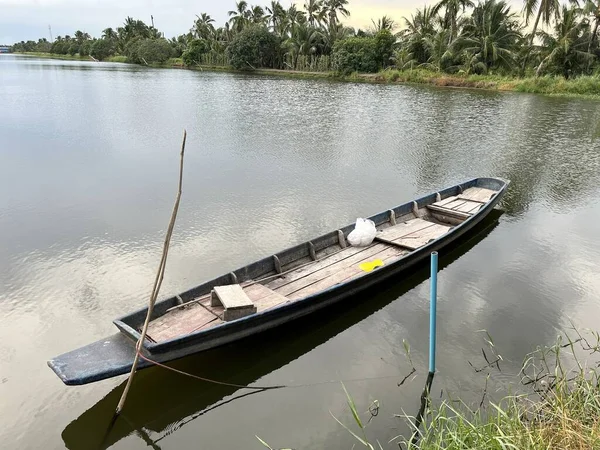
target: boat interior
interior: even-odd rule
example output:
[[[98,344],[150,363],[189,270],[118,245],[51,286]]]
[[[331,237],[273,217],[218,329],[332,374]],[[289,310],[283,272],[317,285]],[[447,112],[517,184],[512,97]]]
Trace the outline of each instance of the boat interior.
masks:
[[[347,236],[354,226],[349,226],[277,254],[200,286],[157,305],[148,329],[147,336],[150,345],[163,343],[181,336],[208,329],[232,320],[262,312],[303,298],[357,278],[382,266],[391,264],[447,233],[453,228],[478,212],[499,191],[488,188],[496,186],[479,187],[476,182],[470,187],[456,186],[436,194],[371,217],[378,231],[375,239],[369,246],[355,247],[348,245]],[[138,312],[129,325],[138,333],[145,313],[145,309]]]

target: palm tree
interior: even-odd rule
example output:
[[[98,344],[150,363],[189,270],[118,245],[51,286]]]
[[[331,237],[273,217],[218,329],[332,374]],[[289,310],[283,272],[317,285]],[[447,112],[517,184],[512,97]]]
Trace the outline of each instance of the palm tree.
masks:
[[[374,31],[377,32],[385,30],[392,31],[396,28],[396,24],[395,21],[388,16],[386,15],[385,15],[378,19],[376,23],[374,20],[372,20],[373,26]]]
[[[587,52],[591,54],[592,52],[592,48],[597,37],[598,29],[600,22],[600,0],[583,0],[582,13],[593,16],[594,23],[593,30],[590,37]],[[578,0],[571,0],[575,5],[580,6]]]
[[[241,0],[236,3],[236,9],[228,12],[229,19],[229,23],[233,31],[239,32],[246,26],[249,21],[249,17],[251,13],[248,8],[248,4],[245,0]]]
[[[541,18],[542,24],[549,25],[552,18],[558,15],[560,8],[559,0],[524,0],[523,14],[525,15],[525,25],[528,25],[530,20],[535,13],[536,17],[529,39],[527,52],[523,61],[522,71],[524,72],[533,44],[539,24]]]
[[[261,6],[252,6],[251,10],[250,11],[250,19],[251,23],[258,24],[264,24],[268,21],[268,16],[265,15],[264,10]]]
[[[117,39],[117,34],[111,27],[104,29],[102,32],[102,38],[108,40]]]
[[[421,64],[430,62],[431,54],[431,48],[434,42],[434,38],[440,35],[437,30],[439,22],[439,16],[434,12],[433,7],[429,7],[425,6],[422,10],[418,9],[414,15],[409,19],[404,16],[404,23],[406,27],[399,34],[403,47],[407,49],[408,53],[403,59],[409,58],[409,61]],[[449,33],[445,33],[444,36],[447,40],[446,47],[448,46]]]
[[[338,18],[338,14],[339,14],[345,17],[350,17],[350,12],[346,8],[347,3],[348,5],[348,0],[324,0],[323,8],[327,14],[329,23],[329,27],[334,27],[339,24]]]
[[[543,42],[542,49],[542,54],[545,55],[538,67],[536,71],[536,76],[540,75],[542,71],[552,66],[564,76],[565,80],[569,78],[571,74],[593,59],[593,55],[585,51],[587,44],[586,34],[589,30],[589,25],[586,19],[579,21],[578,17],[582,11],[578,8],[567,8],[567,6],[563,5],[558,16],[554,29],[554,34],[551,35],[543,31],[539,34]]]
[[[304,9],[305,9],[308,22],[313,28],[318,24],[320,24],[324,17],[323,0],[306,0],[304,4]]]
[[[465,23],[463,31],[454,43],[455,49],[465,55],[467,60],[467,70],[487,73],[493,67],[504,67],[509,69],[513,67],[516,55],[517,45],[521,39],[520,26],[517,16],[511,12],[509,7],[504,0],[485,0],[476,6],[470,19]]]
[[[294,4],[292,4],[287,11],[286,15],[287,17],[288,26],[290,30],[297,24],[301,24],[306,22],[306,17],[303,11],[298,10]]]
[[[466,8],[475,6],[471,0],[440,0],[437,4],[433,6],[432,11],[433,14],[438,14],[442,8],[446,11],[444,17],[446,25],[450,24],[450,30],[449,43],[456,39],[458,32],[458,28],[457,24],[459,15],[461,11],[464,12]]]
[[[77,30],[74,35],[75,38],[78,43],[81,44],[85,41],[91,39],[91,37],[87,32],[83,32],[79,30]]]
[[[194,23],[192,30],[192,32],[197,38],[201,39],[210,40],[214,34],[215,29],[213,24],[215,20],[211,18],[211,16],[206,13],[201,13],[201,16],[196,15],[197,19]]]
[[[271,26],[273,32],[277,34],[282,35],[282,26],[286,19],[286,12],[278,0],[272,0],[270,6],[266,7],[268,14],[266,17],[268,22],[270,22]]]
[[[298,59],[300,55],[309,56],[307,55],[316,53],[316,46],[319,40],[322,36],[318,29],[309,25],[306,23],[298,23],[293,26],[291,33],[291,37],[286,40],[284,45],[291,51],[293,59],[293,68],[297,69]]]

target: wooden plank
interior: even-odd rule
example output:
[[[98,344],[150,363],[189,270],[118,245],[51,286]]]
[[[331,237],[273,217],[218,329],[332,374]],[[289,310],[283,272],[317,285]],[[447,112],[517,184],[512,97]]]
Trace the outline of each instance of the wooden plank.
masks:
[[[288,298],[272,290],[261,284],[255,284],[244,288],[244,290],[248,296],[255,304],[258,312],[266,310],[284,303],[289,302]]]
[[[434,203],[434,205],[441,206],[443,206],[456,200],[457,198],[458,200],[458,196],[452,196],[439,201]]]
[[[419,231],[407,236],[395,240],[392,242],[398,243],[404,246],[408,247],[412,249],[416,249],[428,243],[430,240],[435,239],[443,235],[449,231],[450,227],[444,225],[438,224],[434,224],[433,226]]]
[[[216,286],[213,289],[214,294],[226,310],[252,307],[255,305],[252,301],[246,294],[239,284],[232,285]],[[211,301],[211,306],[219,306],[212,301]],[[214,296],[212,300],[215,300]]]
[[[455,211],[458,211],[467,213],[472,214],[471,211],[477,208],[478,209],[483,205],[481,204],[476,202],[466,201],[465,203],[457,208],[454,208]]]
[[[466,203],[466,200],[458,199],[445,205],[442,207],[449,209],[455,209],[461,206],[465,203]]]
[[[396,255],[408,253],[408,251],[404,251],[396,247],[391,247],[384,244],[377,244],[370,247],[365,251],[345,259],[318,271],[314,272],[309,275],[276,289],[278,293],[287,296],[292,293],[307,286],[329,277],[345,269],[346,267],[355,266],[361,262],[371,259],[376,259],[378,254],[385,250],[389,250],[391,253]]]
[[[393,247],[388,247],[380,252],[353,265],[346,267],[342,270],[339,270],[328,277],[303,287],[292,293],[288,297],[292,300],[297,300],[332,287],[350,278],[353,278],[366,273],[359,266],[360,263],[375,259],[381,259],[386,265],[400,258],[403,254],[398,254]]]
[[[470,217],[470,215],[466,213],[458,211],[448,209],[434,205],[429,205],[426,207],[430,209],[430,210],[438,212],[445,215],[450,216],[456,217],[462,219],[466,219]]]
[[[190,333],[199,328],[216,320],[220,320],[216,316],[201,306],[195,306],[188,309],[180,310],[175,310],[164,317],[161,328],[154,327],[150,324],[148,330],[148,335],[156,342],[161,342],[172,338]]]
[[[435,224],[426,220],[420,219],[415,218],[404,223],[389,227],[376,236],[388,240],[394,240],[400,237],[405,236],[419,230],[424,229]]]
[[[486,202],[490,200],[491,196],[497,192],[489,189],[481,188],[470,188],[465,190],[462,194],[463,197],[478,201]]]
[[[320,260],[291,272],[266,284],[270,289],[274,290],[284,285],[306,276],[316,271],[329,266],[342,260],[361,252],[365,251],[370,247],[349,247],[335,254],[326,257]]]

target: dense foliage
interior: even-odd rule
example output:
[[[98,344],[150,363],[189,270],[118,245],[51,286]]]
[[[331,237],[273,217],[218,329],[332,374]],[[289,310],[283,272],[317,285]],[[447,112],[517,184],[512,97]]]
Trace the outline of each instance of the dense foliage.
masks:
[[[403,29],[397,30],[397,24],[386,15],[373,22],[369,30],[354,29],[343,25],[342,19],[349,16],[348,0],[305,0],[301,8],[297,2],[286,8],[278,1],[273,1],[265,8],[248,4],[246,0],[239,0],[228,14],[230,19],[220,28],[206,12],[197,16],[189,32],[167,40],[155,27],[129,17],[118,29],[106,28],[98,39],[78,30],[73,36],[59,36],[51,43],[45,39],[16,43],[11,50],[17,52],[39,52],[88,56],[101,60],[117,55],[139,64],[160,64],[172,57],[180,57],[186,66],[205,65],[225,65],[244,70],[263,68],[312,71],[375,72],[391,67],[400,70],[422,68],[431,71],[455,74],[477,74],[509,76],[531,76],[556,75],[568,78],[600,72],[598,30],[600,23],[600,0],[570,0],[567,7],[556,0],[524,0],[522,14],[511,9],[506,0],[440,0],[436,4],[419,9],[409,18],[403,18]]]

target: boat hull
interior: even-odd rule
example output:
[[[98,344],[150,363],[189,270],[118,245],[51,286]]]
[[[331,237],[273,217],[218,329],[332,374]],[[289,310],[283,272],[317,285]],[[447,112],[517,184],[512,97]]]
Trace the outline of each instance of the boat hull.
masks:
[[[251,316],[222,324],[201,332],[188,334],[164,343],[147,345],[143,352],[151,359],[158,362],[165,362],[227,344],[254,334],[260,333],[310,314],[353,296],[411,270],[428,258],[431,252],[440,250],[465,236],[491,212],[500,200],[508,185],[505,181],[493,178],[473,180],[441,191],[443,196],[454,195],[469,187],[491,185],[497,192],[478,212],[455,227],[449,232],[412,252],[407,256],[367,274],[304,298]],[[140,334],[131,324],[144,316],[146,309],[142,309],[115,321],[121,332],[53,359],[47,362],[66,385],[86,384],[123,374],[130,370],[135,353],[135,341]],[[438,192],[415,201],[424,205],[435,201]],[[156,305],[158,309],[165,309],[175,303],[171,298]],[[141,369],[151,364],[142,359],[139,364]]]

